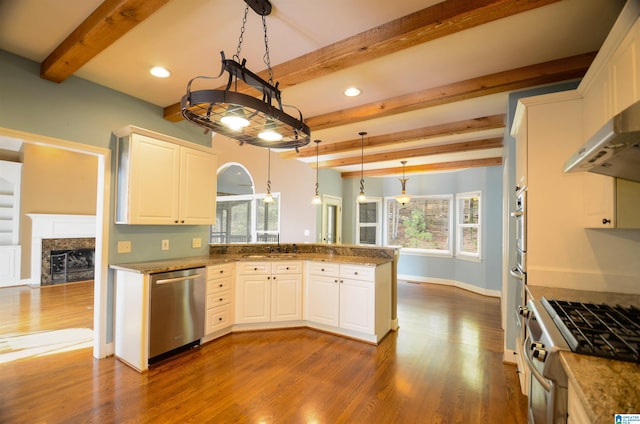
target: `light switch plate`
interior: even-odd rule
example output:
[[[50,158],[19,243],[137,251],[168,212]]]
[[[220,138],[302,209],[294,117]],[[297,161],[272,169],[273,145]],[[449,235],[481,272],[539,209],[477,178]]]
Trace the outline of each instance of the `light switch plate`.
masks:
[[[169,250],[169,240],[165,239],[166,240],[162,240],[161,250],[162,249],[164,251]]]
[[[201,238],[193,238],[192,241],[192,248],[200,248],[201,246]]]
[[[118,241],[117,246],[117,252],[120,253],[130,253],[131,251],[131,241]]]

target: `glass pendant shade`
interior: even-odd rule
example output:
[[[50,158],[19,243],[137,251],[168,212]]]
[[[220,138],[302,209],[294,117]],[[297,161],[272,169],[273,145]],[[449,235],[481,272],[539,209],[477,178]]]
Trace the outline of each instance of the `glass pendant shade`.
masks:
[[[264,126],[263,130],[257,136],[262,140],[269,142],[271,141],[276,142],[281,141],[283,137],[281,134],[276,131],[277,127],[274,121],[268,120]]]
[[[272,194],[269,192],[267,192],[264,198],[264,203],[273,203],[274,200]]]
[[[400,195],[395,196],[395,200],[403,206],[407,204],[411,200],[411,196],[407,195],[406,192],[406,181],[409,181],[408,180],[405,176],[405,166],[407,162],[408,161],[401,161],[401,162],[403,166],[403,176],[401,180],[400,178],[401,186],[402,186],[401,193]]]
[[[246,118],[243,110],[240,106],[229,110],[220,120],[223,125],[227,126],[230,130],[238,131],[247,126],[251,123]]]

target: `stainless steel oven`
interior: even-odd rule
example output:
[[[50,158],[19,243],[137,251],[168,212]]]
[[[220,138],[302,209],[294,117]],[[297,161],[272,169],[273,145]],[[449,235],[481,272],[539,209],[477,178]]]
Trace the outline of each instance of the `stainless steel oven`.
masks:
[[[567,420],[567,376],[561,364],[558,353],[562,350],[571,350],[560,333],[551,317],[540,303],[534,300],[529,300],[525,309],[527,335],[523,347],[525,363],[530,372],[528,395],[528,424],[565,424]]]
[[[526,253],[527,247],[527,237],[526,233],[527,229],[526,215],[527,191],[525,187],[517,191],[515,209],[511,215],[514,219],[515,223],[515,242],[514,246],[515,266],[509,269],[510,274],[517,279],[516,290],[518,294],[517,307],[514,312],[519,343],[521,343],[526,337],[522,314],[527,300],[525,286],[527,283]]]

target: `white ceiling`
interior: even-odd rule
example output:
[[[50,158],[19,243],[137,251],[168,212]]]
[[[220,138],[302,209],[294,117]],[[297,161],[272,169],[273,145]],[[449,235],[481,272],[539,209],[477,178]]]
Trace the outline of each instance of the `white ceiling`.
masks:
[[[563,0],[410,48],[282,90],[283,101],[299,108],[306,118],[480,76],[598,50],[624,4],[623,0]],[[172,0],[77,71],[75,75],[163,107],[179,102],[190,79],[197,75],[219,75],[221,50],[230,58],[236,51],[245,5],[242,0]],[[272,0],[273,12],[266,18],[272,67],[398,18],[439,3],[435,0],[326,0],[320,1]],[[102,1],[96,0],[0,0],[0,48],[41,63]],[[356,139],[359,131],[367,131],[369,137],[455,121],[505,113],[507,93],[502,93],[312,132],[312,138],[330,143]],[[241,56],[247,59],[247,66],[256,72],[263,69],[264,40],[261,18],[249,10]],[[393,149],[463,140],[470,137],[464,134],[453,138],[438,138],[397,145]],[[166,66],[172,73],[170,78],[160,79],[150,76],[149,69],[155,65]],[[408,165],[454,160],[448,157],[412,158]],[[352,84],[362,89],[363,95],[348,99],[341,92]],[[391,163],[367,164],[365,170],[400,166],[398,160]],[[469,156],[495,157],[495,149],[483,152],[471,152]],[[359,166],[338,167],[338,171],[357,171]],[[498,137],[504,133],[502,129],[494,132]]]

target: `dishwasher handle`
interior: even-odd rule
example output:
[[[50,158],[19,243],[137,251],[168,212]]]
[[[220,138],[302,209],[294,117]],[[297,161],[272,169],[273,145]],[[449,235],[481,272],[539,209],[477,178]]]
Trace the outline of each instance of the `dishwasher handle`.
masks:
[[[197,274],[190,275],[188,276],[184,276],[172,278],[162,279],[155,281],[155,284],[159,285],[164,284],[168,284],[178,282],[191,280],[199,278],[203,275],[199,273]]]

